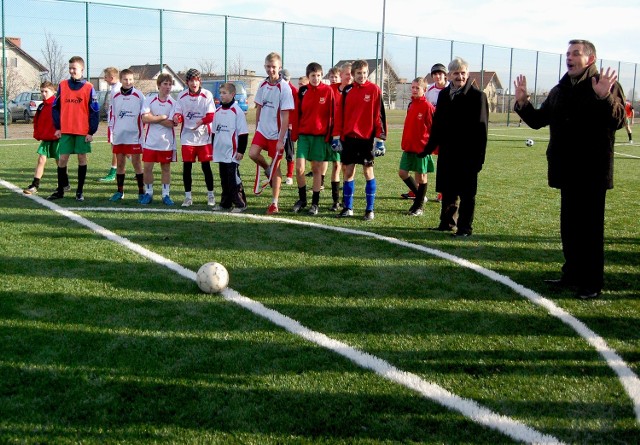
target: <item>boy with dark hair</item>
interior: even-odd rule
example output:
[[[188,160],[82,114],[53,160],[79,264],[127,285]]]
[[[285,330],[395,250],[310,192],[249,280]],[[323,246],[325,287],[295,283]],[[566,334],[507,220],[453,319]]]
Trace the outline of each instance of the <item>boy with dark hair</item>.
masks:
[[[138,187],[138,202],[142,202],[144,195],[143,171],[141,158],[142,150],[140,143],[142,135],[142,126],[141,113],[144,102],[144,94],[134,87],[134,76],[132,71],[125,69],[119,73],[121,88],[114,94],[111,106],[110,126],[112,131],[112,150],[117,160],[117,190],[109,200],[115,202],[122,200],[124,195],[125,170],[127,157],[130,157],[133,166]]]
[[[211,124],[214,117],[215,107],[212,93],[201,87],[201,73],[196,69],[189,69],[185,76],[189,87],[182,92],[178,98],[173,119],[176,124],[182,123],[180,135],[182,145],[183,175],[183,180],[185,192],[185,197],[182,207],[188,207],[192,205],[192,166],[196,159],[200,161],[208,193],[208,205],[214,207],[215,203],[213,176],[210,164],[213,158],[211,142]]]
[[[83,189],[87,172],[87,154],[91,152],[91,143],[99,124],[99,106],[93,86],[83,78],[84,60],[79,56],[74,56],[69,61],[69,70],[70,78],[60,83],[56,98],[53,104],[52,115],[55,128],[55,137],[60,139],[59,145],[58,182],[58,189],[47,198],[53,200],[64,198],[65,186],[68,182],[67,166],[70,154],[78,154],[78,181],[76,195],[76,201],[84,201]]]
[[[213,161],[219,164],[219,172],[222,189],[222,198],[219,206],[215,206],[213,210],[228,211],[229,209],[233,213],[240,213],[246,210],[246,197],[239,173],[239,163],[242,159],[246,150],[248,142],[248,127],[244,113],[235,100],[236,88],[232,82],[226,82],[219,87],[221,104],[214,116],[212,141],[214,157]]]
[[[369,221],[374,219],[374,207],[377,184],[374,174],[374,157],[384,156],[386,150],[384,143],[387,131],[385,112],[380,88],[368,80],[368,63],[364,60],[356,60],[352,66],[353,84],[349,85],[343,90],[341,104],[337,107],[332,148],[336,151],[341,151],[341,158],[345,167],[343,189],[343,209],[337,217],[353,217],[353,197],[355,189],[354,177],[356,164],[363,164],[363,173],[366,180],[365,192],[366,196],[366,205],[364,220]]]
[[[162,72],[156,79],[159,94],[146,97],[141,114],[142,121],[147,125],[143,140],[143,153],[145,194],[140,203],[146,205],[150,204],[153,199],[153,167],[156,162],[161,163],[162,203],[168,206],[173,206],[174,202],[170,197],[171,165],[176,159],[176,150],[173,118],[175,101],[170,95],[173,82],[172,76]]]
[[[22,191],[26,194],[36,194],[40,185],[40,181],[43,175],[45,166],[48,158],[54,158],[57,166],[59,157],[58,148],[59,139],[55,137],[55,129],[52,116],[52,108],[55,97],[56,88],[51,82],[45,81],[39,86],[43,101],[38,107],[33,122],[34,129],[33,134],[34,139],[41,141],[40,145],[37,151],[38,155],[38,159],[32,183]]]
[[[298,94],[298,115],[299,127],[298,147],[296,158],[297,175],[299,199],[295,204],[292,210],[296,213],[307,205],[306,184],[304,169],[306,160],[311,161],[313,176],[313,186],[312,203],[308,213],[315,216],[318,212],[319,199],[322,182],[322,171],[324,162],[331,151],[329,144],[333,119],[334,107],[333,90],[329,86],[322,82],[323,71],[322,66],[314,62],[306,66],[306,75],[309,79],[309,84],[301,87]]]

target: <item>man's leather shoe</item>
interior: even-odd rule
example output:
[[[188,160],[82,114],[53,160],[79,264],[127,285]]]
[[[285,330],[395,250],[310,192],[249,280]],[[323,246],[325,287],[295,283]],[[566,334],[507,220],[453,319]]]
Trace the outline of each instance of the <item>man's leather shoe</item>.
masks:
[[[601,292],[599,291],[595,291],[587,289],[581,289],[576,293],[577,298],[584,300],[593,299],[594,299],[600,296]]]

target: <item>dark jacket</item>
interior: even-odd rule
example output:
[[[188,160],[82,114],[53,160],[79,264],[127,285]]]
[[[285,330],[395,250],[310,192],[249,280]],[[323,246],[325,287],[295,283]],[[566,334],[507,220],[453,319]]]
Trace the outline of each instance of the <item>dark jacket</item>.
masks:
[[[550,125],[550,139],[546,153],[548,162],[548,180],[549,186],[560,189],[568,186],[579,187],[602,187],[609,189],[613,187],[613,151],[616,130],[621,128],[625,121],[624,96],[620,85],[616,83],[613,87],[610,95],[603,99],[598,98],[593,90],[591,77],[600,78],[596,66],[591,65],[574,85],[567,73],[550,92],[547,98],[537,111],[530,103],[520,109],[516,103],[515,110],[527,125],[535,129]]]
[[[451,98],[451,85],[442,90],[439,95],[436,109],[434,114],[430,138],[425,147],[425,153],[431,153],[439,146],[436,177],[436,190],[445,193],[475,192],[477,187],[477,174],[482,168],[485,158],[486,152],[488,125],[488,103],[486,95],[469,82],[457,93]]]

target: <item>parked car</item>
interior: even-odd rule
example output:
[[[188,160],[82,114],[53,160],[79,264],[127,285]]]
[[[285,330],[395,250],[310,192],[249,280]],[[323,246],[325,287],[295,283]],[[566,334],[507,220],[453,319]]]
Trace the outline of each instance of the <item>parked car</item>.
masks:
[[[1,98],[0,100],[0,126],[4,125],[5,108],[4,103]],[[7,110],[7,125],[10,125],[12,122],[12,118],[11,114],[9,110]]]
[[[233,83],[236,89],[235,99],[240,107],[245,113],[248,111],[247,93],[244,81],[235,80],[229,82]],[[216,108],[219,108],[221,104],[220,99],[219,87],[224,83],[224,80],[217,80],[213,81],[209,80],[204,80],[206,81],[202,81],[202,87],[212,92]]]
[[[42,101],[42,96],[39,90],[34,90],[21,93],[13,100],[9,102],[9,109],[12,115],[12,120],[23,120],[28,123],[32,120],[36,113],[38,107]]]

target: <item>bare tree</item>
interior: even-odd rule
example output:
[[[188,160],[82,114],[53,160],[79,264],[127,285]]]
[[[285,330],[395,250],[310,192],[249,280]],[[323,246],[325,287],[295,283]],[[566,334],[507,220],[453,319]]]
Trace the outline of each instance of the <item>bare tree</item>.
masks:
[[[244,73],[244,61],[238,52],[233,60],[229,61],[228,69],[228,73],[232,75],[238,76],[242,76]]]
[[[45,34],[45,47],[41,50],[44,60],[44,64],[49,70],[46,76],[48,80],[55,84],[59,84],[66,76],[66,65],[61,46],[50,32],[46,31]]]
[[[21,91],[24,87],[25,81],[19,73],[15,67],[7,67],[6,74],[6,95],[9,100],[14,99]],[[4,94],[4,86],[2,82],[3,80],[0,72],[0,94]]]
[[[214,61],[210,60],[202,60],[199,62],[199,66],[202,76],[204,77],[208,77],[215,76],[216,74],[216,64]]]

